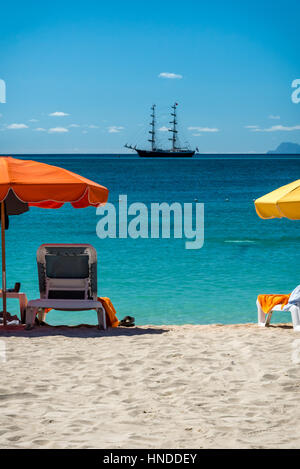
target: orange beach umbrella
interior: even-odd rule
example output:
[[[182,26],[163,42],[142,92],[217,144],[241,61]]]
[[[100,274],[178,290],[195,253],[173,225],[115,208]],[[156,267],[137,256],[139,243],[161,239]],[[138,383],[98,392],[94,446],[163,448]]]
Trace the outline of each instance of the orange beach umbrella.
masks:
[[[81,208],[92,206],[104,205],[107,201],[109,192],[107,188],[65,169],[39,162],[28,160],[22,160],[10,157],[0,157],[0,186],[1,220],[2,264],[2,286],[3,308],[3,324],[6,325],[6,273],[5,250],[5,225],[7,215],[19,214],[28,210],[30,206],[35,206],[43,208],[60,208],[63,204],[68,202],[75,208]]]

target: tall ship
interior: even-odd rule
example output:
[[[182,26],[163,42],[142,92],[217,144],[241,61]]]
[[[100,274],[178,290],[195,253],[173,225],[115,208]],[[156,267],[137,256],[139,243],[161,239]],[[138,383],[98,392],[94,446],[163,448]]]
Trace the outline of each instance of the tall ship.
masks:
[[[171,137],[167,140],[171,141],[171,149],[163,149],[158,147],[156,136],[156,104],[152,105],[151,110],[151,116],[150,129],[149,131],[150,137],[148,140],[151,144],[151,148],[150,150],[138,148],[135,146],[125,144],[125,148],[131,149],[137,152],[140,157],[193,157],[196,151],[186,147],[181,147],[178,140],[177,119],[177,109],[178,103],[174,103],[171,107],[171,122],[170,120],[171,127],[167,130],[171,133]],[[196,148],[197,152],[199,150]]]

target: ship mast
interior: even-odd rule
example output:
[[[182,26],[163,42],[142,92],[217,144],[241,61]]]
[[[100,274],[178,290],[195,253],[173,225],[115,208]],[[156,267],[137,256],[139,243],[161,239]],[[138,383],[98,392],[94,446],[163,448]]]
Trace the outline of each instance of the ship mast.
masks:
[[[174,118],[168,123],[172,124],[172,128],[171,129],[167,129],[173,134],[171,138],[168,139],[171,141],[172,141],[172,151],[176,151],[177,135],[178,131],[177,130],[177,123],[178,123],[176,119],[177,119],[176,111],[177,103],[174,103],[173,107],[172,105],[171,107],[173,112],[171,112],[171,116]]]
[[[151,113],[152,120],[150,124],[151,125],[151,129],[149,132],[152,138],[147,141],[151,142],[151,147],[152,151],[155,151],[156,149],[156,140],[155,142],[156,135],[156,131],[155,126],[156,122],[155,117],[155,109],[156,105],[154,103],[151,108],[152,112],[152,115]]]

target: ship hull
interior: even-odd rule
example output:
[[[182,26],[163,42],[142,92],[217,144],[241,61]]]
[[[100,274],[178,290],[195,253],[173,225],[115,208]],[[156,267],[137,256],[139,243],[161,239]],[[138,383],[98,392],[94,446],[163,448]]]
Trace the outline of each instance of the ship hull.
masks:
[[[144,150],[136,149],[137,152],[140,157],[162,158],[192,158],[195,153],[195,151],[179,151],[175,152],[169,151],[164,151],[156,150],[158,151]]]

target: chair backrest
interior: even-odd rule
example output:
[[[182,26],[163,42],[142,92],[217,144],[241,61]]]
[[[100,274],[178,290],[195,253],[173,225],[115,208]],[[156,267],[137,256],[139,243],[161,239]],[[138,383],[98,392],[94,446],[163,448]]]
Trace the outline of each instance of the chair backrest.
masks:
[[[97,254],[95,249],[90,244],[43,244],[38,248],[37,255],[38,274],[39,280],[40,297],[44,299],[60,299],[97,300]]]

